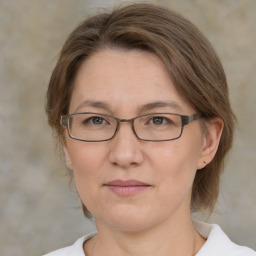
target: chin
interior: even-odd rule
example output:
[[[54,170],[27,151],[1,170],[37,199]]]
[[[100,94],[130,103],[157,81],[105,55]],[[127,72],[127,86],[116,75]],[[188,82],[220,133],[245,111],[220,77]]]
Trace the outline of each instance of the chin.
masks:
[[[114,229],[121,231],[128,232],[139,232],[145,230],[151,226],[147,220],[146,222],[144,217],[144,219],[140,218],[131,218],[131,216],[129,216],[129,218],[115,219],[111,219],[109,223],[108,223],[111,228]]]
[[[157,223],[157,218],[155,219],[151,212],[146,210],[147,209],[139,209],[135,207],[127,207],[123,206],[113,209],[112,207],[111,211],[107,212],[105,210],[104,214],[96,215],[95,217],[96,225],[98,220],[101,224],[103,222],[105,226],[106,225],[113,229],[125,231],[130,232],[135,232],[142,231],[152,226],[156,221]]]

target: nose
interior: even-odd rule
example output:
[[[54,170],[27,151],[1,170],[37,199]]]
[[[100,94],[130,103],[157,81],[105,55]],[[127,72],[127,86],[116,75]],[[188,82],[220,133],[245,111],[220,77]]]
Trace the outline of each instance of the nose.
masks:
[[[125,123],[121,123],[118,131],[114,138],[110,141],[111,145],[111,149],[109,154],[109,158],[112,164],[119,166],[123,168],[128,168],[133,166],[137,166],[141,165],[144,160],[144,156],[143,152],[141,148],[143,142],[137,138],[135,134],[133,132],[131,125],[131,123],[123,122]]]

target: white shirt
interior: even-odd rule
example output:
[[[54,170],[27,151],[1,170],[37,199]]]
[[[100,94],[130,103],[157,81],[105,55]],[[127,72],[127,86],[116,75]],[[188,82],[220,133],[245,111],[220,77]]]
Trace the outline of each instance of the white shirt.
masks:
[[[256,256],[256,252],[248,247],[240,246],[232,242],[217,224],[208,224],[198,221],[194,221],[194,225],[197,230],[201,235],[207,239],[207,240],[203,246],[195,256]],[[88,240],[97,233],[93,233],[88,235],[87,235],[80,238],[72,245],[52,252],[43,256],[85,256],[83,249],[84,242]]]

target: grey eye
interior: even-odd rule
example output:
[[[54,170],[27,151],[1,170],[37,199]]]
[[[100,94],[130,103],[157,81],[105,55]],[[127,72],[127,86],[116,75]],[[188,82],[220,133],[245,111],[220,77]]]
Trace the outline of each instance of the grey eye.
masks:
[[[83,125],[87,125],[85,126],[92,125],[102,125],[107,124],[107,122],[103,117],[97,116],[92,116],[88,118],[87,118],[83,121]]]
[[[152,118],[152,123],[155,124],[160,125],[164,123],[166,121],[165,118],[158,116]]]
[[[95,124],[103,124],[105,122],[104,118],[96,116],[94,117],[92,117],[88,120],[92,123]]]

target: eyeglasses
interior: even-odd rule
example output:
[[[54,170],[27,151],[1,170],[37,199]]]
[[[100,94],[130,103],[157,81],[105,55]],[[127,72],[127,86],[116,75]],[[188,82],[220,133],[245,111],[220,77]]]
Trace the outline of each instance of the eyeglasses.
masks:
[[[180,138],[182,134],[184,126],[200,118],[203,114],[199,113],[190,116],[171,113],[161,113],[145,114],[129,119],[121,119],[110,115],[87,112],[82,113],[75,113],[61,116],[60,124],[67,127],[69,136],[75,140],[91,142],[98,142],[111,140],[118,132],[121,122],[130,122],[132,125],[132,129],[134,133],[140,140],[149,141],[168,141]]]

